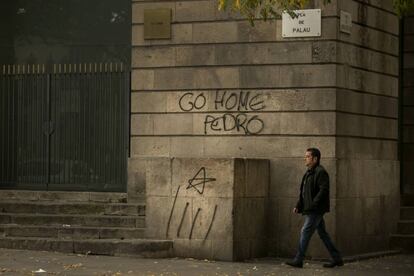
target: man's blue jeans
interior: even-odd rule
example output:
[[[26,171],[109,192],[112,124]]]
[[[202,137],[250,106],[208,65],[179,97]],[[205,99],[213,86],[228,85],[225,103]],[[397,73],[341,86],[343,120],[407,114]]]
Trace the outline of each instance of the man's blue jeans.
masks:
[[[334,261],[340,261],[342,258],[338,250],[337,250],[325,228],[325,223],[323,218],[323,214],[307,214],[309,215],[304,215],[305,221],[301,231],[301,234],[299,244],[298,251],[296,255],[295,260],[296,261],[302,262],[305,256],[306,251],[310,240],[316,229],[321,239],[328,250],[331,256]]]

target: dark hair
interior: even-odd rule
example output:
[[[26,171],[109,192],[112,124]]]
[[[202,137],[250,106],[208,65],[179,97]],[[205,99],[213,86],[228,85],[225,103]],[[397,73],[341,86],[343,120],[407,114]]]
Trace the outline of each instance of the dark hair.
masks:
[[[316,157],[317,159],[317,165],[319,165],[320,164],[321,154],[319,149],[315,148],[308,148],[306,151],[311,153],[312,157]]]

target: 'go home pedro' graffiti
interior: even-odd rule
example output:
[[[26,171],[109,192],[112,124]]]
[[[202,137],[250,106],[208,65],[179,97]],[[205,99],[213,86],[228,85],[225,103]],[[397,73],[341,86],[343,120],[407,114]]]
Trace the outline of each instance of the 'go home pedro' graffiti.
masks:
[[[228,92],[230,91],[216,91],[212,103],[207,106],[213,106],[213,111],[225,111],[226,113],[218,115],[206,115],[204,122],[204,133],[207,134],[213,132],[227,132],[234,131],[249,135],[259,134],[264,129],[264,122],[260,119],[258,115],[250,115],[247,111],[258,111],[265,108],[263,97],[262,93],[252,93],[248,91]],[[208,100],[204,92],[187,92],[182,95],[179,100],[179,106],[181,110],[186,112],[199,111],[206,107]]]

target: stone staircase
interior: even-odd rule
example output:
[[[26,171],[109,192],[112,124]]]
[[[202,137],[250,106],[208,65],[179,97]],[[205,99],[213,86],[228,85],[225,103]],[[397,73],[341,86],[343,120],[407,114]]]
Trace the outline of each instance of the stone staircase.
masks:
[[[409,253],[414,253],[414,195],[403,195],[401,199],[400,218],[398,225],[398,230],[397,234],[391,235],[391,239],[390,242],[391,248],[396,249],[400,249],[404,252]]]
[[[100,202],[88,200],[82,201],[83,195],[74,202],[72,197],[65,199],[65,193],[59,193],[58,200],[49,200],[55,198],[49,195],[47,200],[28,198],[23,197],[16,191],[11,199],[0,192],[0,248],[25,249],[32,250],[55,251],[69,253],[107,255],[130,255],[144,257],[170,257],[172,253],[172,242],[167,240],[145,240],[145,203],[126,203],[126,198],[110,198],[106,201]]]

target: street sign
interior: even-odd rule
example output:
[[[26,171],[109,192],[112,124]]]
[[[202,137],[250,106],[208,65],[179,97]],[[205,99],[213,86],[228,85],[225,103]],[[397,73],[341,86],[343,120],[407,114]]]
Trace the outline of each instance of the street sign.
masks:
[[[282,13],[282,38],[299,37],[314,37],[321,36],[321,9],[307,9],[305,10],[295,10],[293,11],[297,16],[293,18],[286,12]]]

